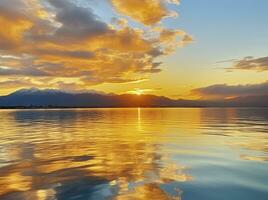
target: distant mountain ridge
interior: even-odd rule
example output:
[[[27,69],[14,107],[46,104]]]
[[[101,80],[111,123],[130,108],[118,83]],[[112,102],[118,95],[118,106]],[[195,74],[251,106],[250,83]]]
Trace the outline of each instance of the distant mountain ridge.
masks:
[[[191,100],[177,99],[177,100],[162,96],[148,95],[141,95],[125,94],[121,95],[111,94],[106,94],[90,92],[75,93],[52,89],[40,90],[36,88],[29,89],[24,89],[16,91],[6,96],[0,96],[0,107],[4,108],[17,107],[33,108],[37,107],[48,108],[69,108],[73,107],[75,108],[98,107],[268,107],[268,96],[255,96],[239,97],[231,99],[225,100]]]
[[[68,93],[60,90],[52,89],[46,89],[42,90],[35,88],[31,88],[29,89],[23,89],[16,91],[8,96],[12,96],[17,95],[17,96],[28,95],[36,95],[40,94],[38,95],[54,94],[61,94]]]

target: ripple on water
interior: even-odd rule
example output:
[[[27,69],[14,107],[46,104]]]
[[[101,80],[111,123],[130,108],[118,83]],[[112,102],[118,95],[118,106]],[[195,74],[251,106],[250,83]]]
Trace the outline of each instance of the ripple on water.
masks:
[[[235,200],[240,199],[247,200],[266,200],[268,195],[268,109],[142,109],[79,109],[57,110],[6,110],[0,111],[0,116],[2,120],[0,124],[0,199],[9,200],[17,199],[42,200],[54,199],[61,200],[107,199],[130,200],[134,199],[141,200],[149,199],[162,200],[178,199],[189,200],[195,199],[218,200]]]

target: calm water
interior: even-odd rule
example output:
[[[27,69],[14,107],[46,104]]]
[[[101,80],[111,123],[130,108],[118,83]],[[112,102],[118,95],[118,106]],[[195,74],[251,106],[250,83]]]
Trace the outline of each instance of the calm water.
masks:
[[[7,200],[96,200],[111,199],[120,200],[171,200],[175,199],[192,200],[268,200],[268,109],[255,109],[99,109],[69,110],[0,110],[0,200]]]

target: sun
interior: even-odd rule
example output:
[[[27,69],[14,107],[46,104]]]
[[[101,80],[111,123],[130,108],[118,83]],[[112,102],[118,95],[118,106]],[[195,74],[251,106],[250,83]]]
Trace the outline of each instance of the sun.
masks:
[[[136,90],[135,92],[137,93],[135,94],[139,96],[143,94],[143,90]]]
[[[145,91],[142,89],[137,88],[134,90],[128,91],[128,93],[133,94],[140,96],[144,94]]]

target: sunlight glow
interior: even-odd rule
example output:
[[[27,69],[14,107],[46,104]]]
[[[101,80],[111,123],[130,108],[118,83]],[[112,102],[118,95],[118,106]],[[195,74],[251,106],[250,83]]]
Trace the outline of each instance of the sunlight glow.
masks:
[[[139,96],[143,94],[145,94],[143,93],[147,90],[139,89],[140,88],[135,88],[135,89],[127,92],[127,93],[132,94],[134,94]]]
[[[128,94],[132,94],[140,96],[140,95],[144,95],[145,93],[154,91],[156,90],[150,89],[144,89],[136,88],[133,90],[127,91]]]

